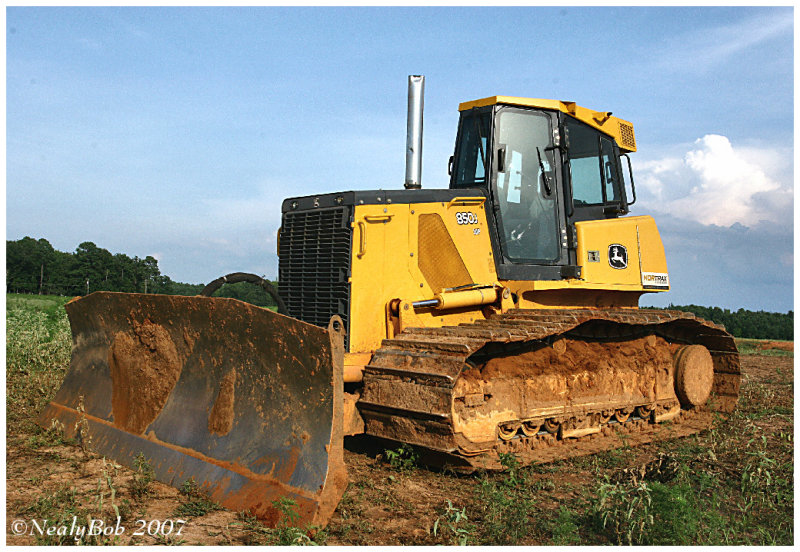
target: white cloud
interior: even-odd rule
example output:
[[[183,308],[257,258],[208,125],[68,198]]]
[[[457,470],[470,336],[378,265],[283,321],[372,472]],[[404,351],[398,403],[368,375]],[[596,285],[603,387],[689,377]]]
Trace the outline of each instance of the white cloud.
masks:
[[[762,221],[774,223],[791,223],[791,209],[793,198],[791,182],[783,184],[773,176],[775,166],[780,165],[778,152],[753,148],[735,148],[727,137],[710,134],[697,140],[692,149],[681,157],[671,157],[643,162],[637,170],[641,184],[637,188],[644,206],[650,210],[669,214],[677,218],[695,221],[705,225],[731,226],[737,223],[750,228]]]

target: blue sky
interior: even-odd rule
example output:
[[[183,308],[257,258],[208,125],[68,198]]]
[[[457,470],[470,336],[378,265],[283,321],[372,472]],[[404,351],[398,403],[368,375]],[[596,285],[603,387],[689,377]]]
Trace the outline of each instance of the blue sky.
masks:
[[[793,308],[793,8],[535,8],[63,8],[9,7],[6,12],[7,39],[7,238],[44,237],[58,250],[72,251],[85,240],[116,253],[157,257],[162,272],[178,282],[204,283],[231,271],[249,271],[276,278],[275,235],[280,223],[280,202],[285,197],[355,189],[403,187],[407,74],[425,74],[426,83],[422,186],[447,187],[446,165],[454,144],[459,102],[498,94],[568,100],[633,121],[639,150],[632,157],[639,200],[632,213],[654,215],[665,243],[673,291],[642,298],[642,304],[697,304],[784,312]]]

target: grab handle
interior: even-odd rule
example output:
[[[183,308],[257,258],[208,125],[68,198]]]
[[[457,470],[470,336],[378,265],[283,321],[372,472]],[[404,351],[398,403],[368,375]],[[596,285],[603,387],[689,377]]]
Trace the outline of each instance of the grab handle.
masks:
[[[455,197],[448,202],[448,208],[452,207],[455,203],[461,203],[467,205],[483,205],[487,199],[484,197]]]
[[[364,221],[358,221],[357,225],[359,229],[359,249],[356,257],[361,258],[366,252],[366,225]]]

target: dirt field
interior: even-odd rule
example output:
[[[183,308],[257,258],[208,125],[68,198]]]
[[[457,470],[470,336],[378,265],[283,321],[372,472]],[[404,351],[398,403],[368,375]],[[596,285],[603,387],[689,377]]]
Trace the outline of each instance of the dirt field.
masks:
[[[717,420],[713,429],[700,435],[521,469],[508,459],[508,472],[465,476],[419,468],[410,448],[387,452],[382,444],[362,438],[347,438],[345,456],[351,482],[328,527],[321,531],[305,531],[288,526],[270,530],[252,518],[219,508],[193,489],[178,490],[149,480],[146,463],[136,473],[84,451],[75,443],[62,443],[56,431],[43,431],[31,421],[58,384],[64,365],[49,378],[37,373],[16,375],[10,355],[8,380],[7,515],[7,543],[13,545],[75,543],[77,527],[88,525],[86,519],[105,520],[108,535],[84,535],[80,542],[107,544],[202,544],[206,545],[315,543],[333,545],[452,544],[793,544],[793,355],[774,353],[742,355],[743,383],[738,410],[727,420]],[[38,534],[45,519],[55,534]],[[63,350],[55,355],[63,365]]]

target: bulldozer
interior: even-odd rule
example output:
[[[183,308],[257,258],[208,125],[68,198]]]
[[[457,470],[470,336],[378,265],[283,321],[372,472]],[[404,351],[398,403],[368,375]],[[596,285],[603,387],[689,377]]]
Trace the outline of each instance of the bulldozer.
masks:
[[[86,439],[95,451],[130,467],[141,454],[152,464],[157,480],[179,487],[191,478],[224,507],[253,513],[266,523],[278,523],[280,497],[293,499],[300,522],[324,527],[348,485],[343,455],[344,436],[361,434],[422,450],[431,460],[461,471],[502,468],[503,454],[513,454],[521,463],[544,462],[691,434],[709,427],[713,415],[734,410],[740,386],[739,356],[733,337],[722,327],[683,312],[638,307],[641,295],[670,290],[665,252],[656,224],[650,216],[627,216],[637,197],[629,154],[637,150],[631,122],[566,101],[494,96],[460,104],[455,151],[448,164],[449,189],[423,189],[420,184],[424,77],[410,76],[404,189],[338,192],[285,199],[278,237],[279,277],[277,289],[257,275],[235,273],[214,281],[197,297],[95,292],[66,304],[73,338],[71,365],[60,391],[40,416],[42,426],[60,419],[68,434]],[[260,285],[276,298],[279,312],[211,294],[226,282],[244,281]]]

